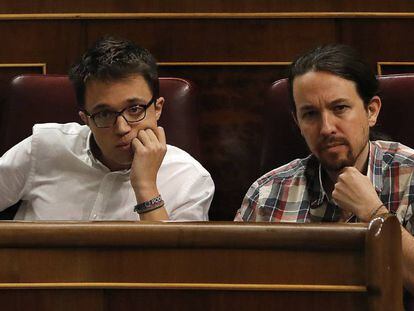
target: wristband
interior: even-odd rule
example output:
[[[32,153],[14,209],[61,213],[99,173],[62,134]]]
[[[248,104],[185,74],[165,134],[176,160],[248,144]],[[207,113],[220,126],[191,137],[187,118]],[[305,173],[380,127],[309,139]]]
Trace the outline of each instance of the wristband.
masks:
[[[372,213],[370,218],[371,220],[376,216],[378,212],[381,208],[381,207],[385,207],[386,209],[386,207],[383,203],[375,209]]]
[[[134,209],[134,211],[138,213],[139,214],[141,214],[149,212],[155,210],[164,206],[164,202],[161,197],[161,195],[158,195],[158,196],[148,201],[146,201],[136,205]]]

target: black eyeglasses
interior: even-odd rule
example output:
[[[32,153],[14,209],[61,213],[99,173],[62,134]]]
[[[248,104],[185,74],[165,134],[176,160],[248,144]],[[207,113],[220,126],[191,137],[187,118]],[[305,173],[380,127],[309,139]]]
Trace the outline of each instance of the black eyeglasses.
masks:
[[[156,101],[156,97],[152,97],[150,101],[145,105],[136,105],[128,107],[120,111],[115,111],[105,110],[97,112],[98,113],[91,114],[84,110],[82,111],[91,119],[92,119],[95,124],[97,128],[109,128],[115,125],[118,117],[121,116],[129,123],[136,123],[142,120],[146,117],[146,110]]]

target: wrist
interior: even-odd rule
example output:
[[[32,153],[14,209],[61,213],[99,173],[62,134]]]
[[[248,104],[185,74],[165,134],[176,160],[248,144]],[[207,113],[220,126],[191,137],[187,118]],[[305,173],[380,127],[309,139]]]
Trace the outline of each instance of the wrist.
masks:
[[[138,204],[152,199],[153,198],[159,195],[158,187],[154,184],[150,185],[143,185],[134,187],[134,190],[136,198]]]
[[[374,220],[373,219],[377,216],[383,214],[385,214],[389,212],[385,205],[382,203],[375,208],[371,210],[371,213],[368,221]]]

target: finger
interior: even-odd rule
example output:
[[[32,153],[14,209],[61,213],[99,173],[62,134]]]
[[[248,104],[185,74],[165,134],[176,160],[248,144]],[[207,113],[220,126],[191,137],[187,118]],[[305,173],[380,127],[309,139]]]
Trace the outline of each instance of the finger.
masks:
[[[151,139],[148,132],[145,130],[140,130],[138,133],[137,137],[141,142],[144,146],[149,146],[151,143]]]
[[[136,152],[139,150],[143,150],[141,149],[144,148],[144,146],[141,141],[137,138],[134,138],[131,143],[133,151]]]
[[[349,167],[345,167],[341,169],[338,176],[343,174],[347,172],[348,170],[349,172],[349,169],[353,168],[351,167],[347,166]]]
[[[159,141],[162,145],[166,145],[166,137],[165,132],[163,128],[163,127],[158,126],[157,129],[157,136]]]
[[[338,191],[335,187],[331,194],[332,198],[332,199],[337,200],[338,198]]]
[[[145,130],[145,132],[146,132],[148,136],[151,141],[151,142],[156,143],[160,142],[159,141],[159,140],[156,134],[153,129],[149,129],[151,128]]]

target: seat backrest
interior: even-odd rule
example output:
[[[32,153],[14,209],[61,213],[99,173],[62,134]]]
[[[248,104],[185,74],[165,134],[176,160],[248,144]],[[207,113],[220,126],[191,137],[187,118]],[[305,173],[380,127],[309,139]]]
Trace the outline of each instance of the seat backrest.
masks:
[[[74,88],[66,75],[23,75],[12,79],[7,100],[3,107],[0,143],[0,154],[2,154],[14,145],[30,135],[32,131],[32,126],[36,123],[55,122],[59,123],[72,122],[81,122],[76,103]],[[168,143],[183,149],[197,158],[200,154],[198,132],[198,112],[196,96],[196,89],[193,83],[187,80],[178,78],[160,78],[160,95],[166,100],[159,124],[165,128]]]
[[[283,79],[273,82],[267,92],[263,112],[263,140],[261,154],[260,172],[259,176],[296,158],[301,158],[306,156],[309,152],[292,117],[290,108],[291,102],[289,94],[287,79]]]
[[[262,174],[272,169],[287,163],[293,159],[305,157],[309,152],[307,147],[298,129],[293,120],[290,110],[292,103],[289,93],[287,79],[283,79],[275,82],[269,88],[264,107],[264,133],[260,166]],[[376,128],[376,130],[388,136],[391,140],[400,142],[414,149],[414,138],[412,126],[412,117],[414,114],[414,74],[404,74],[402,75],[386,75],[378,77],[380,85],[379,94],[382,101],[382,106]]]
[[[414,132],[413,128],[414,104],[414,74],[400,74],[398,75],[385,75],[379,77],[380,86],[379,95],[382,102],[382,106],[378,121],[377,122],[377,129],[381,132],[389,136],[391,140],[400,142],[414,149]]]

